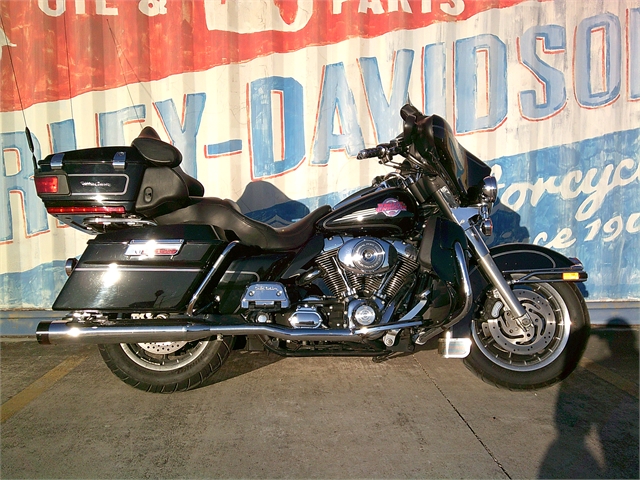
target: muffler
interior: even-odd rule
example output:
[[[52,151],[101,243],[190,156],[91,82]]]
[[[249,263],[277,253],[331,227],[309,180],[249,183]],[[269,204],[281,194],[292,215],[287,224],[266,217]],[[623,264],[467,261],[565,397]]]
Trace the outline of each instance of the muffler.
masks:
[[[103,344],[193,341],[219,335],[264,335],[286,340],[309,341],[342,341],[361,342],[379,336],[387,330],[421,326],[422,320],[408,321],[362,328],[354,330],[340,329],[293,328],[277,325],[245,323],[241,317],[220,315],[215,317],[216,323],[196,323],[191,316],[187,321],[175,323],[152,323],[148,320],[125,324],[69,320],[44,321],[37,326],[36,337],[40,344]]]

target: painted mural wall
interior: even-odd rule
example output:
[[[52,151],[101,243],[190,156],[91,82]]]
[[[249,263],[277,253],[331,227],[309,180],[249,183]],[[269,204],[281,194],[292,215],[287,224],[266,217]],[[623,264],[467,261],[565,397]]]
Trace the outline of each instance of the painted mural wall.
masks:
[[[451,123],[461,144],[491,165],[501,187],[500,204],[492,216],[497,227],[490,244],[519,241],[541,244],[582,260],[590,274],[587,300],[640,300],[640,0],[577,0],[555,1],[489,0],[1,0],[0,5],[0,151],[0,309],[48,309],[66,278],[62,268],[65,258],[80,255],[89,236],[64,226],[48,215],[34,190],[32,165],[24,129],[27,124],[34,136],[37,158],[69,149],[128,144],[148,124],[184,153],[184,169],[205,184],[207,195],[237,200],[245,214],[273,224],[291,223],[321,204],[333,204],[386,170],[372,160],[356,161],[357,151],[395,137],[402,130],[399,109],[407,99],[427,113],[441,114]]]

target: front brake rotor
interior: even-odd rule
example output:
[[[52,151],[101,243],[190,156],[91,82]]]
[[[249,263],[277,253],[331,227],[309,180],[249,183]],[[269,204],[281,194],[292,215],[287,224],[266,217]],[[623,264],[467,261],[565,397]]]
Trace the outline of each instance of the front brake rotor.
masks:
[[[483,332],[488,338],[489,334],[501,349],[515,354],[524,355],[534,354],[542,351],[551,343],[557,327],[555,314],[550,304],[545,298],[533,291],[522,289],[514,289],[514,294],[522,304],[531,319],[531,325],[526,328],[519,326],[509,311],[505,309],[504,303],[499,299],[487,302],[485,310],[485,321],[482,325]]]

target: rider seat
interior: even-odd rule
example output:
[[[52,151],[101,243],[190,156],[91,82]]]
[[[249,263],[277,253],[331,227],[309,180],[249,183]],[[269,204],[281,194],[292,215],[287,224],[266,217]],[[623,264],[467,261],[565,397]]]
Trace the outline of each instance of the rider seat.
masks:
[[[246,245],[254,246],[267,250],[288,250],[300,248],[314,235],[316,222],[331,211],[331,207],[325,205],[317,209],[298,221],[286,227],[277,229],[243,215],[233,201],[216,198],[203,198],[204,188],[200,182],[186,173],[179,166],[183,157],[178,149],[162,140],[152,127],[145,127],[132,143],[150,165],[147,169],[136,205],[136,210],[146,216],[154,219],[158,225],[187,224],[210,225],[222,232],[228,241],[237,240]],[[162,196],[155,193],[162,192]]]

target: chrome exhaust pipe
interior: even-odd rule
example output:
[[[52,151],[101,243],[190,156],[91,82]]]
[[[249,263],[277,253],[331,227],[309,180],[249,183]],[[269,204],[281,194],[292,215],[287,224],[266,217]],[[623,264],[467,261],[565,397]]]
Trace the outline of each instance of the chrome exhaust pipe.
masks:
[[[154,324],[144,323],[123,325],[59,320],[42,322],[37,326],[36,336],[39,344],[103,344],[193,341],[219,335],[264,335],[286,340],[309,341],[341,341],[362,342],[387,330],[421,326],[422,322],[418,320],[401,322],[370,327],[365,327],[355,330],[344,329],[336,330],[304,328],[292,328],[278,325],[239,323],[235,320],[227,324],[194,323],[192,318],[191,323],[169,324]]]

